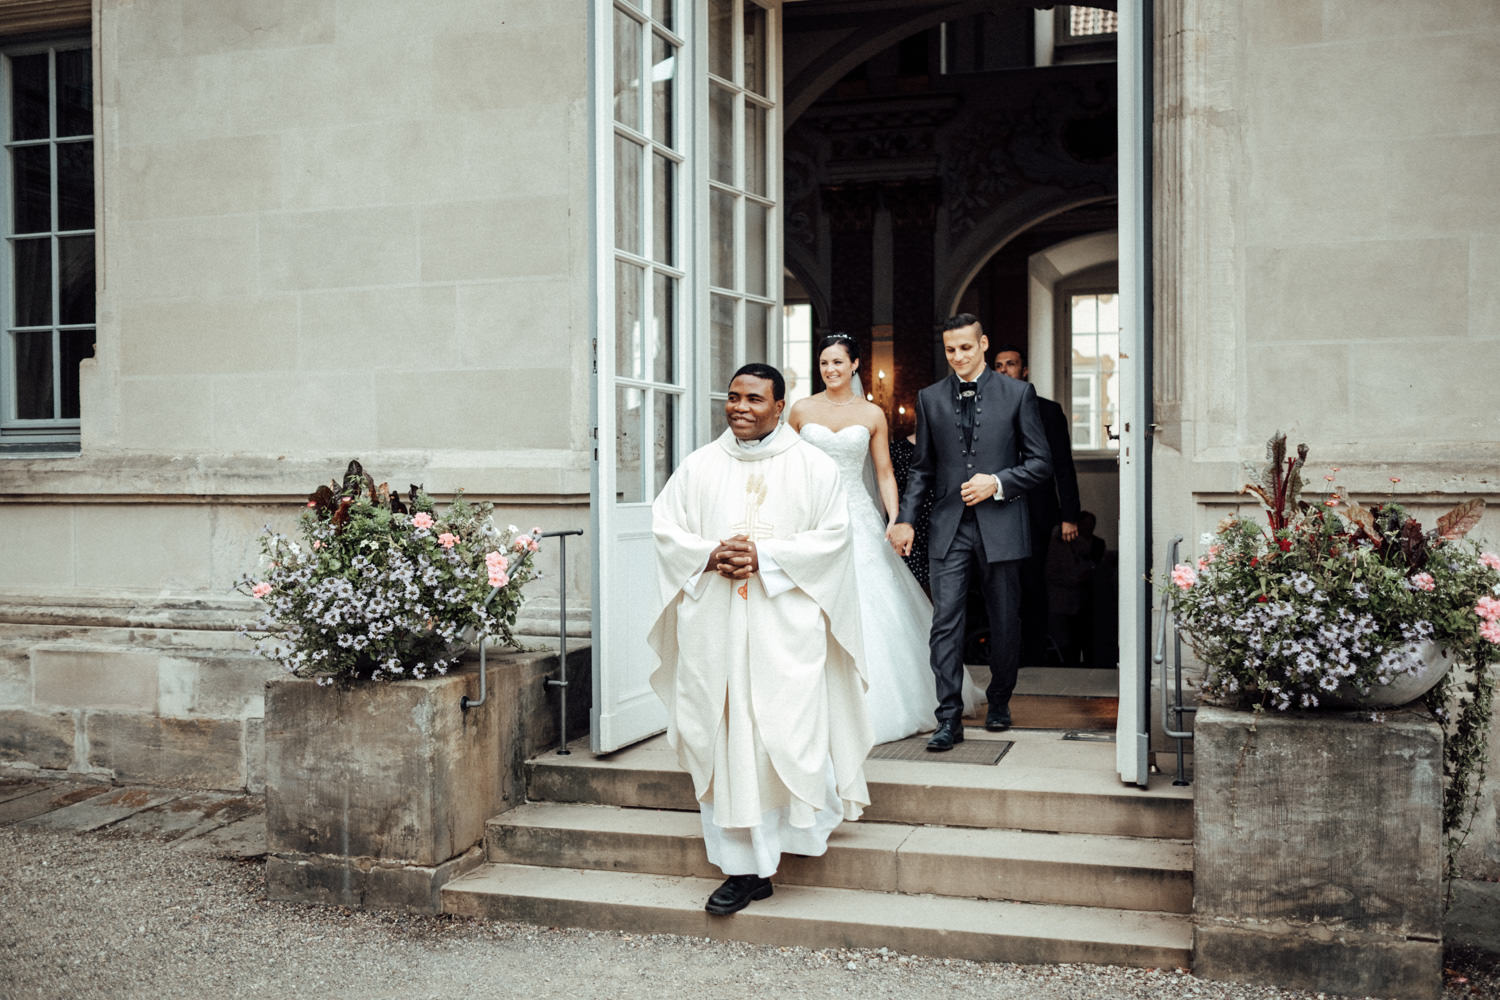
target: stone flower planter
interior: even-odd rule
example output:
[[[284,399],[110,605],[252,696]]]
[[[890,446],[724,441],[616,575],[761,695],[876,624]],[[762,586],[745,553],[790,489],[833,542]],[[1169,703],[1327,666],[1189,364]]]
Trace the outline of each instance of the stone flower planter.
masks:
[[[1393,708],[1408,704],[1422,697],[1440,682],[1452,667],[1453,661],[1439,645],[1429,640],[1412,645],[1411,652],[1420,665],[1414,673],[1398,676],[1388,684],[1374,687],[1366,694],[1347,688],[1341,688],[1325,699],[1324,703],[1331,707],[1378,709]]]
[[[268,896],[275,899],[437,913],[442,884],[481,862],[484,822],[523,799],[525,758],[557,744],[557,689],[545,685],[557,672],[557,655],[532,652],[489,657],[488,696],[483,706],[461,710],[461,698],[478,699],[479,685],[477,662],[445,677],[320,688],[313,679],[279,678],[266,683],[265,715]],[[569,650],[569,736],[587,733],[589,648]]]

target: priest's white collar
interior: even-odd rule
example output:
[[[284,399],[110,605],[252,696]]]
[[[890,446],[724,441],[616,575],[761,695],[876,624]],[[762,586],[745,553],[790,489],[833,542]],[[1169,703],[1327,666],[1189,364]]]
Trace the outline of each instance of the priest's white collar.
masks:
[[[781,454],[800,441],[800,437],[784,424],[778,423],[777,428],[760,440],[746,442],[735,437],[732,430],[726,429],[718,439],[720,446],[734,458],[744,461],[757,461]]]

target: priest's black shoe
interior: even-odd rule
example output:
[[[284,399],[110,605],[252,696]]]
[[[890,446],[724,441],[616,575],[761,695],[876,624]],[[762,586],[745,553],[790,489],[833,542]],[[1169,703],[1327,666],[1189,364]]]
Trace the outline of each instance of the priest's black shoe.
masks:
[[[925,746],[928,751],[943,752],[950,750],[957,744],[963,742],[964,736],[961,721],[949,721],[941,723]]]
[[[1011,716],[1008,706],[1003,707],[991,708],[986,713],[985,730],[993,732],[1002,732],[1011,728],[1012,722]]]
[[[726,915],[734,913],[744,908],[752,901],[770,897],[773,893],[771,879],[752,874],[731,876],[712,894],[704,907],[709,914]]]

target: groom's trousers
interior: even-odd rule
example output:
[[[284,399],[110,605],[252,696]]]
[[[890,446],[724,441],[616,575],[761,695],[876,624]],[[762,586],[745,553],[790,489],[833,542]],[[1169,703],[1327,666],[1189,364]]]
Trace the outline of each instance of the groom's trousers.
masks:
[[[1019,615],[1021,560],[987,561],[974,510],[965,509],[948,552],[940,559],[928,552],[933,615],[930,637],[930,662],[935,678],[938,701],[936,721],[960,723],[963,712],[962,690],[964,677],[963,650],[966,628],[966,604],[972,582],[977,576],[990,622],[989,663],[991,678],[986,692],[990,708],[1006,708],[1015,686],[1020,662],[1020,619]]]

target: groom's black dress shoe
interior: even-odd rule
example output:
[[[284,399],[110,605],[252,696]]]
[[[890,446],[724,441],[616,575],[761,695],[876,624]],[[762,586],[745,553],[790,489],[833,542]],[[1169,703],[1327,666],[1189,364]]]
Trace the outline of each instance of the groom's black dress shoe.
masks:
[[[1002,732],[1008,730],[1013,724],[1008,706],[1004,707],[990,708],[987,712],[985,723],[985,730],[993,732]]]
[[[928,751],[943,752],[950,750],[957,744],[964,741],[963,729],[961,721],[948,721],[940,724],[925,746]]]
[[[752,874],[731,876],[710,896],[705,908],[708,913],[718,915],[728,915],[743,909],[752,901],[770,897],[773,893],[773,887],[769,878],[765,878]]]

